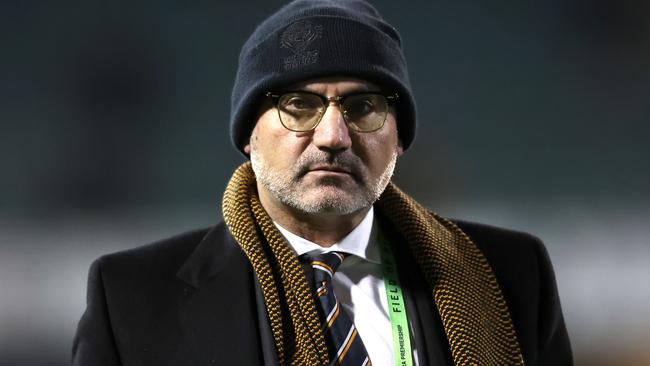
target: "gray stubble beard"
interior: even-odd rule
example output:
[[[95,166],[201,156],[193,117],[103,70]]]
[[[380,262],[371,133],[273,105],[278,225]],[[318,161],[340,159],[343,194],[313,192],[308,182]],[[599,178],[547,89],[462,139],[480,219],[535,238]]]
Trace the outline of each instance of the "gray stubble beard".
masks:
[[[317,160],[313,157],[321,153],[304,153],[287,174],[270,168],[264,158],[258,154],[254,146],[251,146],[250,158],[253,170],[259,183],[277,200],[287,206],[308,214],[328,213],[342,215],[352,213],[371,206],[377,200],[388,184],[394,172],[398,154],[394,150],[391,158],[384,171],[376,182],[367,182],[366,177],[359,177],[361,190],[360,195],[350,191],[346,194],[314,201],[305,198],[299,188],[301,177],[299,177],[301,168],[307,162]]]

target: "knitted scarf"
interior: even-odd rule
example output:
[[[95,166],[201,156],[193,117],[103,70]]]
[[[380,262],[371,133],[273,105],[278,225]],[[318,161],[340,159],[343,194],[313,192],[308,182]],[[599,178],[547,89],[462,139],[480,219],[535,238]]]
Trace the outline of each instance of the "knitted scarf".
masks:
[[[524,365],[521,351],[508,308],[494,274],[484,255],[466,234],[453,223],[426,210],[394,185],[390,183],[374,206],[387,218],[405,240],[428,283],[441,318],[455,365]],[[285,241],[262,206],[257,195],[256,182],[250,163],[246,162],[235,171],[225,191],[222,206],[225,223],[247,257],[260,284],[280,364],[285,365],[318,366],[327,365],[329,356],[313,294],[297,256]]]

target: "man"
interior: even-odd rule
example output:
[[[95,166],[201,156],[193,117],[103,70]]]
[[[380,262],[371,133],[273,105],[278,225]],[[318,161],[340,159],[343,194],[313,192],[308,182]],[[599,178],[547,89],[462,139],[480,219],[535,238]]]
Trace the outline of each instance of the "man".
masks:
[[[470,223],[449,221],[428,211],[389,182],[398,157],[411,145],[415,134],[415,110],[399,35],[370,5],[360,0],[336,1],[293,1],[263,22],[243,46],[232,98],[231,133],[235,146],[251,160],[236,170],[223,195],[223,223],[129,251],[103,256],[90,269],[87,309],[80,322],[73,349],[73,365],[571,365],[571,354],[550,262],[541,241],[526,234]]]

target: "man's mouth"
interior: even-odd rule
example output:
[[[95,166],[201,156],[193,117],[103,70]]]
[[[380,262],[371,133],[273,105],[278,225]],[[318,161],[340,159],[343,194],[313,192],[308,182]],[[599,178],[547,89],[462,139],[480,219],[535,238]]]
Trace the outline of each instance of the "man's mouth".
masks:
[[[326,174],[328,173],[353,175],[350,169],[343,167],[339,165],[321,164],[319,164],[309,168],[308,172],[321,172]]]
[[[301,178],[307,175],[312,175],[316,177],[326,178],[343,179],[347,179],[352,178],[355,182],[360,182],[359,175],[357,171],[353,166],[349,166],[340,164],[322,163],[318,163],[306,166],[300,175]]]

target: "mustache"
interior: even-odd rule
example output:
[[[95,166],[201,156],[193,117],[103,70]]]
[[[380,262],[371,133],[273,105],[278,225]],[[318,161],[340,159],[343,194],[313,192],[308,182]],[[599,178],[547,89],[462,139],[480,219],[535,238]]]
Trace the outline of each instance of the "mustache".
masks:
[[[326,165],[340,169],[350,173],[350,174],[355,180],[360,181],[362,176],[360,159],[355,155],[346,152],[340,153],[333,153],[320,150],[315,151],[305,152],[298,160],[295,165],[297,171],[295,176],[297,181],[299,180],[316,167],[320,165]]]

